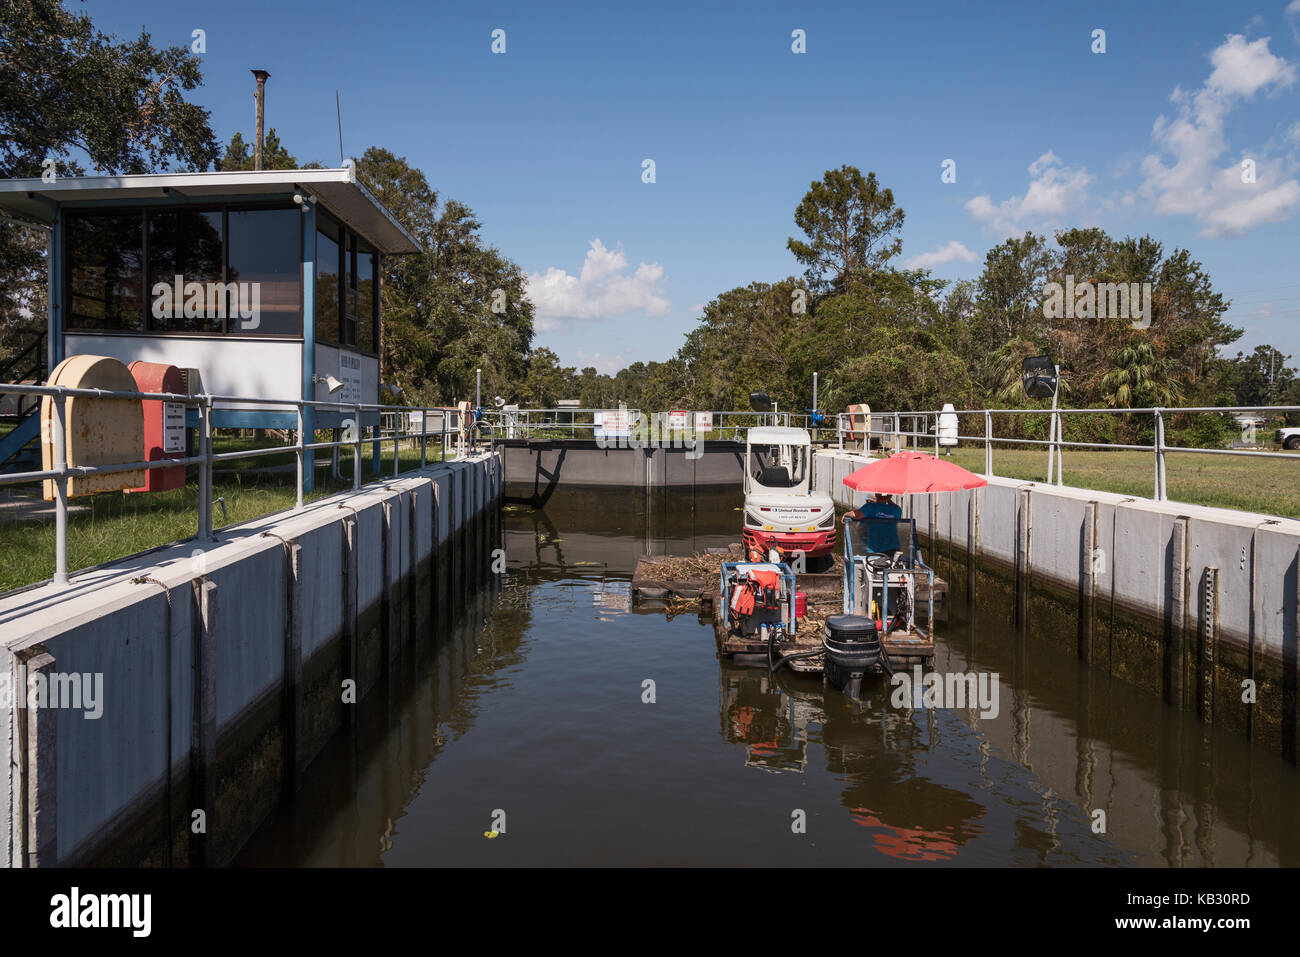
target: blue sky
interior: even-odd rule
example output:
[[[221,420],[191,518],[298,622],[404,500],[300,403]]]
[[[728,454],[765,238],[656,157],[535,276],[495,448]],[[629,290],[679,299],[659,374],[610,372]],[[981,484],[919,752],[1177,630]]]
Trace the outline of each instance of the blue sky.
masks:
[[[1151,233],[1169,249],[1187,247],[1234,303],[1231,320],[1246,330],[1239,348],[1269,342],[1300,356],[1300,1],[1147,3],[790,3],[520,4],[179,2],[93,0],[83,5],[100,28],[127,37],[146,26],[156,42],[189,43],[193,29],[206,30],[205,85],[194,97],[209,109],[219,138],[254,133],[251,67],[268,69],[268,122],[295,156],[339,165],[334,90],[341,94],[345,153],[381,144],[421,168],[441,195],[468,203],[482,219],[484,236],[527,271],[539,316],[536,345],[554,348],[565,364],[608,370],[673,354],[705,303],[727,288],[800,272],[784,241],[794,232],[793,210],[813,179],[844,163],[875,172],[906,212],[903,259],[948,279],[975,278],[989,247],[1022,230],[1099,224],[1115,235]],[[944,159],[956,161],[956,183],[940,182]],[[491,53],[494,29],[505,30],[506,53]],[[1241,182],[1241,162],[1255,160],[1255,182]],[[806,31],[806,53],[791,50],[795,29]],[[641,181],[644,159],[655,161],[655,183]],[[1092,53],[1095,29],[1105,30],[1105,53]]]

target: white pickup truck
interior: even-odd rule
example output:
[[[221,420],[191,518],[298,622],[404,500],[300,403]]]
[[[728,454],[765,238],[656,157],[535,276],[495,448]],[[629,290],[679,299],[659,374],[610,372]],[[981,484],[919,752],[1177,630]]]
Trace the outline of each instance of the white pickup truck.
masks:
[[[1291,428],[1281,428],[1275,431],[1275,439],[1285,450],[1300,450],[1300,427],[1293,427]]]

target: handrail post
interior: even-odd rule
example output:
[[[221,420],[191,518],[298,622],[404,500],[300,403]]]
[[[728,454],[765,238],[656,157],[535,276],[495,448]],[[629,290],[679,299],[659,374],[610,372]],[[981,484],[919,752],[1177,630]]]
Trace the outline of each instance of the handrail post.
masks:
[[[421,440],[421,468],[424,469],[427,465],[427,437],[428,433],[427,428],[428,408],[421,408],[422,419]]]
[[[61,394],[53,398],[52,405],[54,411],[53,440],[54,467],[60,474],[54,482],[56,505],[55,540],[56,564],[53,582],[57,587],[68,585],[67,538],[67,478],[65,472],[67,467],[66,454],[66,398]]]
[[[199,467],[199,499],[198,538],[202,541],[209,541],[213,540],[212,527],[212,516],[213,460],[211,419],[212,415],[212,401],[210,396],[204,396],[199,406],[200,426],[200,453],[202,461]]]
[[[296,510],[302,510],[304,503],[304,497],[303,493],[304,481],[305,444],[303,407],[300,403],[296,408],[297,416],[297,446],[296,457],[297,473]]]
[[[353,486],[354,490],[359,489],[361,484],[362,441],[361,434],[361,407],[358,403],[354,408],[355,423],[354,440],[354,465]]]
[[[991,418],[992,414],[987,408],[984,412],[985,426],[985,477],[992,477],[992,439]]]
[[[1165,502],[1165,414],[1156,408],[1156,435],[1153,439],[1153,448],[1156,452],[1156,502]]]
[[[394,455],[393,477],[397,477],[399,473],[400,447],[401,423],[401,411],[396,409],[393,413]]]

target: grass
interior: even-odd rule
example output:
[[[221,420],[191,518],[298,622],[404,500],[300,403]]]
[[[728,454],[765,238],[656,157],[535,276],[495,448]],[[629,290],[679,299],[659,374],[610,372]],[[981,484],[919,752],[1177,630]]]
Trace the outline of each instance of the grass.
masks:
[[[1292,460],[1173,452],[1165,454],[1168,498],[1173,501],[1256,512],[1290,518],[1300,518],[1300,455]],[[1151,499],[1154,492],[1154,455],[1147,452],[1090,450],[1063,450],[1064,484]],[[1047,449],[995,449],[993,453],[993,473],[998,476],[1042,482],[1046,480],[1048,457]],[[984,470],[983,446],[952,449],[951,461],[982,475]]]
[[[198,484],[193,469],[184,488],[151,494],[115,492],[71,499],[70,505],[86,507],[85,511],[70,512],[68,522],[68,565],[70,573],[162,545],[191,538],[197,533]],[[294,464],[294,452],[243,458],[217,463],[213,486],[213,529],[241,523],[293,507],[296,499],[296,469],[279,472],[254,472],[249,470]],[[35,521],[0,521],[0,592],[52,578],[54,570],[54,520],[52,512],[48,518]],[[333,479],[324,465],[316,469],[316,490],[303,496],[306,502],[352,487],[352,453],[344,448],[339,466],[343,479]],[[362,482],[393,474],[393,448],[391,440],[383,444],[380,472],[372,472],[370,443],[364,445]],[[214,450],[219,453],[274,447],[275,439],[214,438]],[[403,445],[398,462],[403,473],[420,466],[419,442]],[[430,462],[440,459],[441,443],[430,440],[427,454]],[[330,450],[318,450],[318,463],[328,463]],[[28,492],[36,486],[19,486]]]

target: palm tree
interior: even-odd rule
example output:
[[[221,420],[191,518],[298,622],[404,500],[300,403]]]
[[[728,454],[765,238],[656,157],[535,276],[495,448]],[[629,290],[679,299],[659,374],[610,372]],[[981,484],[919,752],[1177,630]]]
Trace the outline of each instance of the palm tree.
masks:
[[[1125,346],[1117,355],[1112,369],[1104,375],[1101,381],[1109,406],[1118,408],[1177,407],[1183,400],[1183,388],[1176,378],[1177,363],[1167,357],[1159,356],[1149,341],[1138,341]]]

